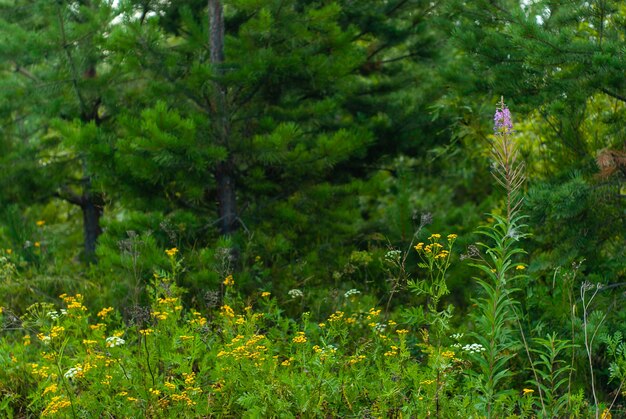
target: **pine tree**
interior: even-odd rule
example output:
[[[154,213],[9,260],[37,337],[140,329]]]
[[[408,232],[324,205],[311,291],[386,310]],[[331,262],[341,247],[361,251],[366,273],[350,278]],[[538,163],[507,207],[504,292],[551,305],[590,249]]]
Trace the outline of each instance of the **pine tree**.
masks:
[[[31,154],[18,160],[28,161],[30,175],[19,177],[21,182],[27,177],[44,181],[37,185],[19,184],[23,196],[31,195],[40,202],[55,197],[80,207],[83,216],[84,252],[86,260],[93,260],[97,238],[101,233],[100,221],[104,205],[104,195],[97,185],[98,166],[111,158],[107,132],[114,109],[111,105],[116,77],[115,70],[108,65],[105,45],[108,28],[116,14],[109,1],[21,1],[2,5],[0,57],[15,74],[3,80],[8,85],[3,94],[11,100],[4,110],[12,126],[18,123],[29,128],[10,137],[16,148],[22,147],[18,143],[27,144]]]

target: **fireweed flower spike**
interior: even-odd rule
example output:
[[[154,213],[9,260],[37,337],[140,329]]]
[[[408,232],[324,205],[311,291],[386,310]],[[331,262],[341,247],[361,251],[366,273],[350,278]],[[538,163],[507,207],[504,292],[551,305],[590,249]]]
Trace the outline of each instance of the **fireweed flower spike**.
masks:
[[[504,133],[508,134],[513,130],[513,126],[510,112],[502,100],[501,106],[497,108],[494,117],[494,131],[497,133]]]

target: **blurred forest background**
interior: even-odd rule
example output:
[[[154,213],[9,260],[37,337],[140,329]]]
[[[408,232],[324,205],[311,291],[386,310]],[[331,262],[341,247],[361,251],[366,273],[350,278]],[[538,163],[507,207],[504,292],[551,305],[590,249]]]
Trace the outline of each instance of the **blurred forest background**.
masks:
[[[514,135],[527,169],[522,212],[530,234],[522,240],[529,279],[523,290],[527,325],[541,336],[550,331],[569,333],[571,305],[555,284],[576,269],[575,288],[584,281],[603,284],[601,306],[610,308],[603,328],[625,332],[624,289],[626,278],[626,3],[620,0],[225,0],[77,0],[0,0],[0,253],[16,270],[0,274],[0,305],[19,314],[36,301],[56,302],[60,293],[81,292],[92,305],[124,309],[147,301],[145,289],[155,269],[170,266],[164,249],[177,248],[186,266],[179,276],[186,307],[200,307],[223,294],[225,276],[233,274],[242,297],[261,291],[273,293],[287,317],[306,312],[319,319],[334,311],[345,292],[354,289],[389,313],[419,303],[385,261],[388,251],[408,252],[403,275],[419,277],[418,258],[410,246],[434,233],[457,234],[455,262],[448,273],[450,293],[444,301],[455,306],[453,324],[466,325],[473,298],[480,294],[473,269],[458,259],[477,239],[476,229],[504,210],[504,194],[490,176],[494,110],[502,95],[513,115]],[[292,289],[302,290],[303,298],[293,299]]]

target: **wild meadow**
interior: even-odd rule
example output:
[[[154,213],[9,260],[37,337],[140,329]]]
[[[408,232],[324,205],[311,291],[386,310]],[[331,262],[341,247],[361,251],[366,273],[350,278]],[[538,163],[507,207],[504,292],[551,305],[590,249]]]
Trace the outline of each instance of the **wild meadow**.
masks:
[[[602,297],[603,284],[575,280],[581,264],[574,264],[563,273],[555,273],[552,292],[567,300],[569,333],[560,333],[542,325],[531,325],[527,289],[533,278],[527,272],[527,254],[521,244],[528,230],[523,209],[525,169],[517,146],[509,109],[501,102],[496,112],[492,152],[494,182],[506,191],[501,214],[489,214],[477,233],[479,240],[461,252],[454,232],[424,233],[430,217],[423,217],[408,249],[390,249],[380,257],[392,284],[382,300],[356,288],[343,290],[315,310],[307,287],[278,293],[267,286],[243,293],[228,249],[220,248],[219,290],[194,300],[181,285],[181,277],[191,268],[178,248],[163,249],[164,264],[154,268],[146,285],[137,291],[143,303],[130,306],[101,306],[97,297],[73,293],[28,297],[34,302],[21,310],[17,303],[26,297],[12,294],[10,289],[30,287],[18,268],[28,263],[7,248],[1,256],[3,294],[0,379],[2,400],[0,410],[5,417],[317,417],[427,417],[450,418],[622,417],[626,364],[626,348],[621,331],[605,327],[611,309],[595,302]],[[463,280],[476,290],[465,320],[458,319],[453,304],[447,303],[452,264],[468,264],[473,275]],[[389,310],[395,292],[411,295],[404,304]],[[256,255],[251,270],[261,271],[265,262]],[[34,256],[44,257],[40,242],[34,242]],[[352,255],[354,260],[373,258],[368,253]]]
[[[0,0],[0,418],[607,418],[626,418],[626,77],[626,1],[615,0]]]

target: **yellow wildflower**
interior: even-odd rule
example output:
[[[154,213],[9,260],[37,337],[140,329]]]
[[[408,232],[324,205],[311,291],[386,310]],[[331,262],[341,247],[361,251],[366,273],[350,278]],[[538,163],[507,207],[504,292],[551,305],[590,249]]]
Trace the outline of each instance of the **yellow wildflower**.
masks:
[[[41,243],[37,241],[37,242],[34,243],[34,245],[37,249],[38,248],[41,246]]]
[[[457,238],[459,236],[455,234],[449,234],[447,237],[448,240],[453,240]]]
[[[31,336],[29,335],[25,335],[23,338],[23,345],[26,346],[30,345],[31,343]]]
[[[36,225],[39,227],[41,227],[45,225],[45,220],[38,220],[37,222],[36,220]]]
[[[453,358],[455,354],[453,351],[443,351],[441,355],[445,358]]]
[[[234,280],[232,275],[229,275],[224,279],[223,284],[228,287],[233,286],[234,286]]]
[[[225,317],[227,317],[234,318],[235,316],[233,309],[231,307],[227,305],[223,305],[221,308],[221,314]]]
[[[441,238],[441,235],[439,234],[433,234],[428,238],[429,240],[433,239],[437,239]]]
[[[6,252],[9,256],[10,255],[13,253],[13,250],[9,248],[7,250],[6,248]]]
[[[534,391],[533,389],[524,388],[523,391],[523,395],[531,394],[535,392]]]
[[[44,397],[47,393],[55,393],[58,391],[58,387],[57,385],[53,383],[45,388],[43,393]]]
[[[149,392],[154,395],[157,396],[159,396],[161,393],[161,391],[157,389],[149,388]]]
[[[523,265],[517,265],[516,268],[516,270],[523,270],[527,268]]]
[[[115,309],[111,308],[113,307],[107,307],[109,308],[104,308],[100,311],[97,314],[98,317],[104,318]]]
[[[266,298],[270,296],[272,294],[269,292],[262,292],[261,297]]]
[[[173,247],[173,248],[165,250],[165,252],[169,257],[173,257],[178,253],[178,249],[175,247]]]
[[[304,332],[298,332],[296,337],[293,338],[293,342],[296,343],[306,343],[307,341],[307,339]]]
[[[68,407],[72,404],[69,401],[64,399],[63,396],[54,396],[51,400],[42,413],[42,417],[55,415],[60,410]]]
[[[153,329],[149,328],[147,329],[145,329],[139,330],[139,333],[145,336],[147,336],[153,333],[154,332]]]
[[[423,242],[419,242],[418,244],[414,246],[414,249],[417,251],[419,251],[423,249],[424,244]]]
[[[397,332],[399,335],[403,335],[408,334],[409,331],[405,329],[399,329],[401,330],[397,330]]]

